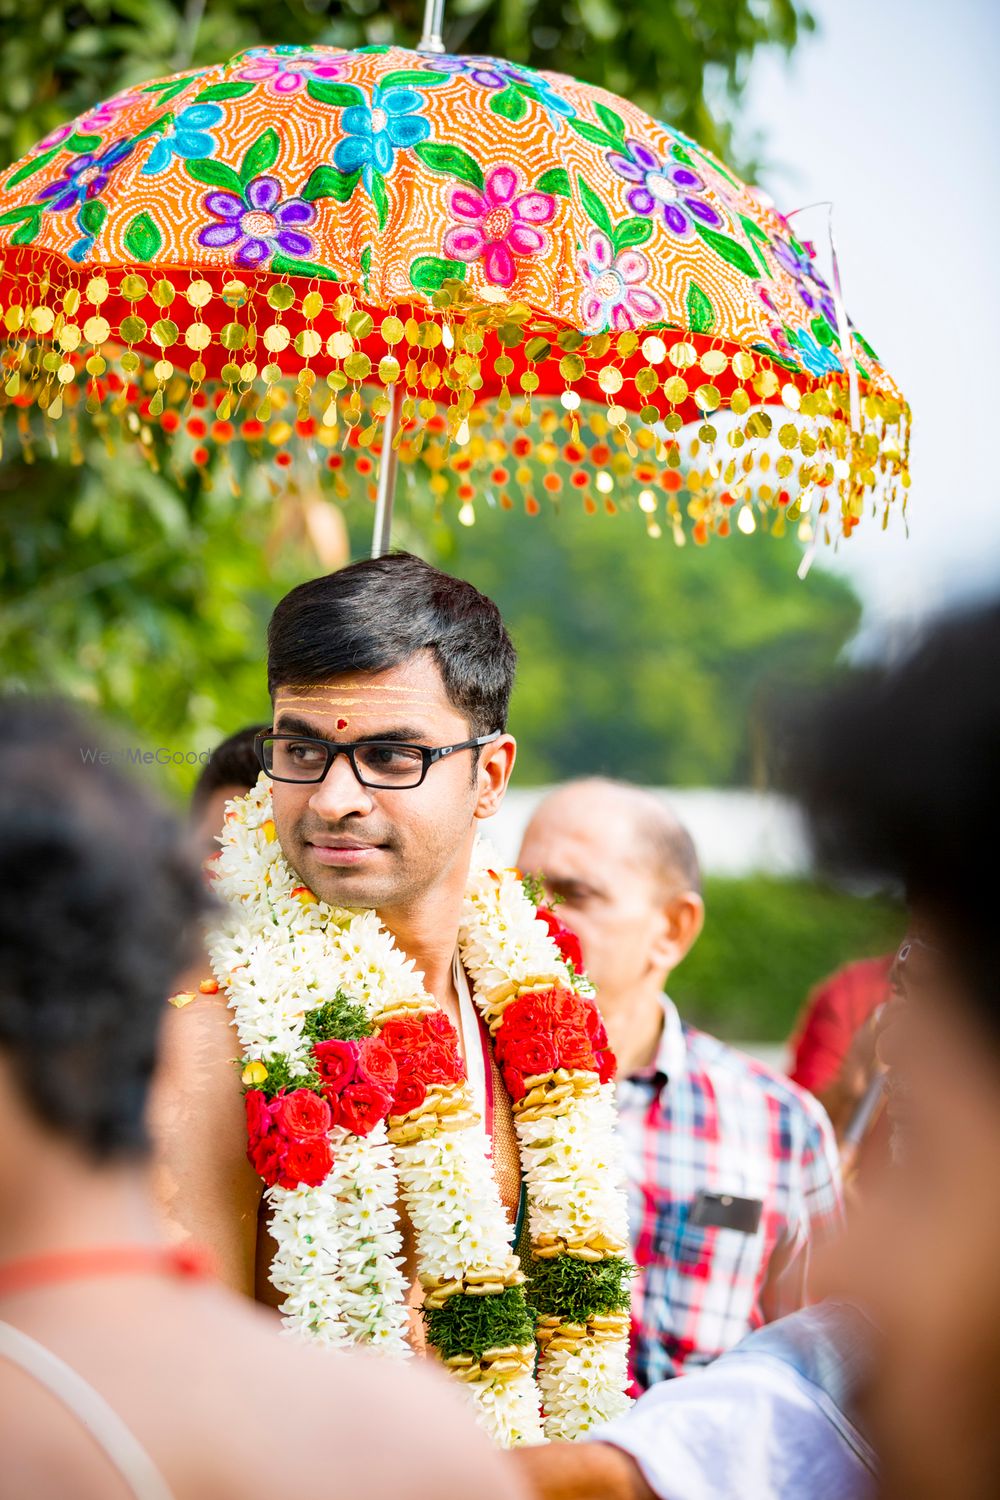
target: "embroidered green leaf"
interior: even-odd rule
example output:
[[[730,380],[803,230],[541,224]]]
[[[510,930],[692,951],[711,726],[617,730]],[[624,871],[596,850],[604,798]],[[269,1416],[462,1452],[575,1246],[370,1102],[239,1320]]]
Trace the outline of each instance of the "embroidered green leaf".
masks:
[[[93,152],[101,145],[101,136],[96,134],[82,135],[74,133],[67,140],[62,143],[63,149],[78,154]]]
[[[0,214],[0,227],[18,223],[27,218],[34,217],[40,210],[40,206],[24,205],[19,205]]]
[[[600,103],[596,103],[594,107],[595,113],[612,136],[620,142],[624,142],[625,136],[625,124],[619,115],[612,109]]]
[[[449,174],[469,183],[478,189],[482,189],[484,181],[481,167],[469,154],[460,147],[443,143],[423,142],[414,147],[415,155],[431,170]]]
[[[251,82],[226,82],[209,86],[196,96],[195,103],[221,102],[243,98],[253,92],[255,85]]]
[[[370,271],[372,251],[372,245],[369,243],[363,247],[360,257],[360,266],[366,290]]]
[[[5,190],[9,190],[36,173],[50,163],[60,150],[62,146],[57,145],[26,163],[14,172],[5,184]]]
[[[195,78],[189,77],[163,82],[146,87],[141,91],[147,93],[159,93],[159,103],[164,103],[168,102],[194,84],[199,74]]]
[[[819,314],[811,320],[811,327],[819,345],[829,348],[833,346],[840,347],[840,339],[837,331],[830,323],[825,315]]]
[[[321,264],[290,258],[276,253],[270,263],[270,270],[276,273],[319,278],[337,282],[339,278],[334,270]]]
[[[703,240],[718,256],[750,278],[756,278],[759,274],[759,269],[746,248],[734,239],[710,229],[698,222],[695,229]]]
[[[428,256],[415,258],[410,267],[410,279],[413,286],[418,289],[431,292],[440,290],[446,280],[464,280],[468,268],[464,262]]]
[[[133,144],[141,141],[154,134],[163,133],[174,120],[173,112],[167,112],[151,122],[133,138]]]
[[[148,262],[162,247],[163,241],[161,232],[149,213],[143,212],[133,218],[126,229],[123,239],[124,248],[135,261]]]
[[[548,169],[538,180],[536,184],[536,190],[546,193],[569,197],[571,193],[571,186],[568,171],[564,168],[559,167]]]
[[[324,165],[314,169],[303,190],[301,196],[311,202],[324,197],[331,197],[342,204],[351,198],[361,172],[343,173],[331,166]]]
[[[354,85],[310,79],[307,84],[307,93],[314,101],[336,108],[345,108],[366,103],[361,89]]]
[[[277,132],[272,128],[267,128],[247,150],[240,168],[240,175],[244,185],[260,175],[268,173],[277,160],[280,144]]]
[[[715,314],[713,306],[708,296],[695,282],[691,282],[688,288],[686,303],[689,327],[693,333],[706,333],[710,331],[715,321]]]
[[[852,328],[851,331],[853,338],[862,349],[874,363],[880,363],[879,357],[870,344],[857,329]]]
[[[644,243],[650,236],[652,232],[652,225],[649,218],[641,217],[632,217],[615,227],[612,238],[614,247],[616,252],[629,247]]]
[[[84,203],[79,212],[78,217],[79,224],[85,233],[93,237],[97,235],[102,227],[107,216],[107,206],[96,199]]]
[[[414,69],[408,70],[404,69],[391,72],[378,80],[378,87],[383,91],[393,88],[404,87],[415,88],[436,86],[451,79],[452,74],[426,70]]]
[[[32,213],[10,237],[10,244],[15,245],[28,245],[32,243],[40,230],[41,222],[41,211]]]
[[[671,147],[671,155],[678,161],[693,168],[695,165],[694,161],[690,154],[683,146],[678,143],[674,143]]]
[[[583,205],[586,212],[593,222],[609,237],[613,237],[613,228],[607,207],[599,196],[589,185],[582,176],[578,176],[578,184]]]
[[[511,83],[502,91],[493,95],[490,100],[489,105],[491,112],[514,123],[521,121],[527,113],[527,104],[523,93]]]
[[[390,47],[386,44],[371,44],[355,49],[357,52],[369,55],[383,54],[389,51]]]
[[[378,221],[378,228],[380,233],[384,230],[388,217],[388,195],[384,177],[379,171],[372,169],[371,195],[377,211]]]
[[[208,159],[195,159],[186,162],[187,172],[194,180],[207,186],[224,189],[242,197],[244,184],[236,170],[224,162]]]
[[[572,117],[567,119],[566,123],[584,139],[591,143],[607,149],[618,150],[621,144],[620,140],[606,131],[586,121]]]
[[[740,222],[765,275],[772,278],[772,272],[763,253],[763,248],[769,246],[770,242],[767,235],[753,219],[741,213],[739,216]]]

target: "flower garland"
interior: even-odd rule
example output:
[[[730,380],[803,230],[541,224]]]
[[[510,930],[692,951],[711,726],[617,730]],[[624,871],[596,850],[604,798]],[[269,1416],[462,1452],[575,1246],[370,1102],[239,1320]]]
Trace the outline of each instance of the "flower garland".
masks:
[[[491,1166],[486,1135],[469,1087],[456,1032],[373,912],[332,909],[301,884],[282,856],[271,814],[270,783],[262,776],[253,791],[229,804],[215,883],[230,912],[208,942],[215,979],[226,990],[242,1045],[249,1158],[264,1181],[278,1250],[271,1271],[287,1325],[333,1347],[365,1341],[405,1357],[408,1314],[395,1204],[401,1200],[413,1225],[428,1341],[474,1399],[482,1425],[504,1446],[575,1435],[623,1410],[628,1327],[626,1206],[609,1081],[615,1065],[571,936],[552,917],[539,918],[516,872],[491,870],[484,851],[476,859],[462,916],[459,946],[511,1097],[528,1195],[532,1252],[527,1279],[511,1246],[511,1232]]]

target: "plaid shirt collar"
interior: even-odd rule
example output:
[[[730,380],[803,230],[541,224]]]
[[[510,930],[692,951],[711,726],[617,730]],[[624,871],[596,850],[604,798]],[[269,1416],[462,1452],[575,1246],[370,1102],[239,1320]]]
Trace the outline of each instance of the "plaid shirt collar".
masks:
[[[631,1079],[654,1082],[660,1086],[668,1080],[676,1080],[685,1074],[687,1051],[682,1024],[676,1004],[664,993],[662,999],[664,1022],[655,1056],[652,1063],[630,1075]]]

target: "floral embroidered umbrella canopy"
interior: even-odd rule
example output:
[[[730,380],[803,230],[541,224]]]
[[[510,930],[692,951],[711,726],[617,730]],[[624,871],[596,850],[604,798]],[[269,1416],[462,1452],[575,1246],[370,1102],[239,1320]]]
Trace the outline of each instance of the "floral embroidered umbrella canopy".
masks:
[[[577,490],[586,508],[638,506],[653,533],[727,534],[734,503],[747,530],[811,509],[828,538],[849,533],[867,509],[884,515],[907,484],[907,404],[865,340],[854,330],[790,224],[694,142],[605,90],[496,59],[373,47],[351,52],[275,47],[125,91],[45,138],[0,181],[0,300],[4,397],[27,437],[34,407],[55,437],[84,420],[123,425],[150,452],[160,428],[207,464],[216,445],[242,444],[254,460],[288,465],[297,449],[328,467],[335,492],[360,474],[372,497],[380,452],[383,495],[390,494],[397,460],[429,466],[431,490],[468,522],[483,499],[529,509]]]

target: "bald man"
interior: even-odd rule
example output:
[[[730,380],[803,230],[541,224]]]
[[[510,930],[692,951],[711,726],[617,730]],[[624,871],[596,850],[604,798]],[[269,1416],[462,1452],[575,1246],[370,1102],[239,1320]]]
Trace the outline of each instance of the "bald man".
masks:
[[[665,990],[670,975],[696,942],[705,916],[698,859],[691,837],[659,795],[624,783],[595,778],[565,784],[541,802],[526,832],[518,861],[523,872],[541,877],[553,898],[561,899],[558,916],[576,931],[618,1062],[618,1104],[628,1163],[632,1244],[639,1272],[633,1287],[632,1374],[636,1391],[711,1362],[755,1327],[804,1305],[810,1246],[840,1223],[841,1207],[838,1156],[830,1123],[814,1097],[773,1071],[683,1022]]]

